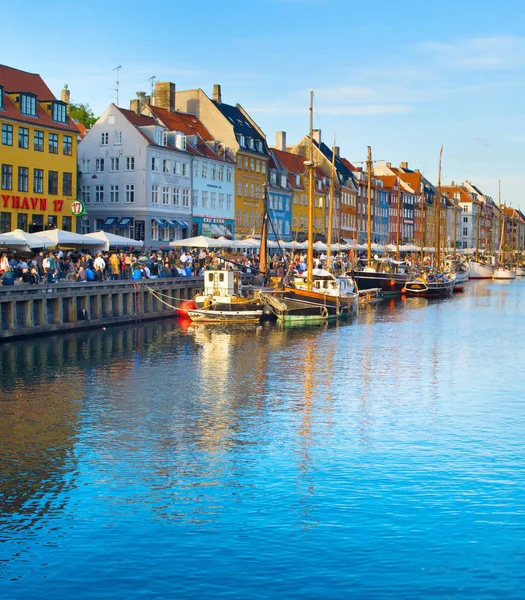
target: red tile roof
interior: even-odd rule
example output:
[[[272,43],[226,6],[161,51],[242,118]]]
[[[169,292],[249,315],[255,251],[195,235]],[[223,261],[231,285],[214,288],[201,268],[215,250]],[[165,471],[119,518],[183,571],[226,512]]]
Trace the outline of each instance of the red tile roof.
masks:
[[[304,174],[306,169],[304,163],[306,159],[302,156],[284,151],[275,149],[272,149],[282,166],[286,168],[290,173],[297,174]]]
[[[151,117],[140,114],[138,114],[134,111],[128,109],[124,109],[115,105],[114,105],[125,117],[129,122],[138,127],[144,127],[153,126],[157,124],[155,120]]]
[[[43,80],[40,75],[23,71],[4,65],[0,65],[0,86],[4,88],[3,99],[3,106],[4,110],[0,113],[3,116],[17,121],[31,123],[32,125],[77,132],[77,130],[71,119],[67,117],[66,123],[57,123],[42,107],[38,102],[57,100]],[[7,95],[19,92],[27,92],[37,95],[37,105],[36,116],[29,116],[21,113],[17,107]]]
[[[171,131],[178,131],[187,135],[199,135],[203,141],[214,142],[214,138],[198,118],[194,115],[189,113],[177,112],[173,113],[165,109],[153,106],[148,107],[155,116]]]
[[[78,135],[79,134],[81,138],[84,138],[88,130],[87,129],[83,124],[76,119],[72,119],[74,125],[78,131]]]

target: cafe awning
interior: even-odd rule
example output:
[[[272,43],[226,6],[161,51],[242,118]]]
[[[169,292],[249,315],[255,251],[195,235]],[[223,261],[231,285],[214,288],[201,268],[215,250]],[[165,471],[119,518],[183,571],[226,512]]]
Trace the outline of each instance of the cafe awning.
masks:
[[[133,219],[132,217],[121,217],[117,225],[118,228],[125,228],[129,226],[132,223]]]
[[[101,226],[103,228],[111,228],[115,226],[115,222],[117,221],[117,217],[107,217],[104,221]]]
[[[159,227],[163,229],[168,228],[168,223],[163,219],[157,217],[153,217],[152,220],[152,221],[156,222],[159,226]]]

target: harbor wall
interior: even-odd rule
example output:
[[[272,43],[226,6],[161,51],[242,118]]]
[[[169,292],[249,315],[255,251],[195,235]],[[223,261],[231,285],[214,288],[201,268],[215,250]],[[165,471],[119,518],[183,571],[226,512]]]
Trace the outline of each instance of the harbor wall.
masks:
[[[137,282],[127,280],[81,283],[77,282],[31,285],[0,286],[0,342],[20,337],[64,331],[110,326],[150,319],[173,317],[178,313],[171,306],[178,306],[180,301],[191,299],[203,286],[203,277],[171,278],[141,280]],[[159,297],[155,297],[147,288],[152,289]]]

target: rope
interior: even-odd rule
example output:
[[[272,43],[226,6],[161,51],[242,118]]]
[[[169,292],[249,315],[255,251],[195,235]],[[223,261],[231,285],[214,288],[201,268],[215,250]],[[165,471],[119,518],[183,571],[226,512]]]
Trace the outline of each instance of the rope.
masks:
[[[168,296],[167,294],[163,294],[156,292],[148,286],[144,287],[158,300],[165,305],[175,310],[181,310],[177,307],[172,305],[167,302],[166,302],[159,296]],[[172,301],[178,301],[181,303],[185,301],[185,300],[178,298],[172,298]]]

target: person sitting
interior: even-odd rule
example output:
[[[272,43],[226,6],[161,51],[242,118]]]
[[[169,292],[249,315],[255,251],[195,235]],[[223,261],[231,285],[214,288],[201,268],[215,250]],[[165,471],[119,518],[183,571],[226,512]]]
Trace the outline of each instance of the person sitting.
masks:
[[[138,264],[136,264],[132,273],[131,279],[134,280],[139,280],[143,278],[143,274],[142,269]]]
[[[3,286],[10,286],[14,285],[15,279],[14,273],[12,267],[8,266],[0,278],[0,280]]]
[[[103,281],[104,279],[104,273],[100,265],[97,265],[95,269],[94,278],[95,281]]]
[[[95,279],[94,273],[92,269],[88,266],[85,270],[87,279],[87,281],[94,281]]]
[[[31,273],[27,267],[24,267],[22,271],[22,275],[21,279],[22,283],[30,284],[33,283]]]

